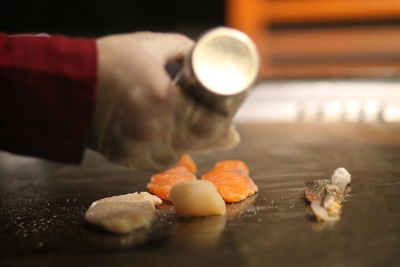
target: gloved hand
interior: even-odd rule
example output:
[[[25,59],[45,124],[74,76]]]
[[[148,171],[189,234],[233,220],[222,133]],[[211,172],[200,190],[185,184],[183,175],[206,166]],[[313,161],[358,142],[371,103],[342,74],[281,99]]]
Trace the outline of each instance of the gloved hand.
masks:
[[[149,32],[139,32],[137,33],[106,36],[97,40],[99,68],[98,73],[98,80],[91,147],[105,155],[111,161],[134,168],[160,170],[168,167],[179,159],[182,154],[194,151],[204,151],[220,148],[229,148],[239,143],[239,136],[231,123],[231,119],[211,111],[195,102],[176,86],[172,82],[164,67],[168,62],[182,60],[193,46],[193,41],[182,35],[178,34],[155,33]]]

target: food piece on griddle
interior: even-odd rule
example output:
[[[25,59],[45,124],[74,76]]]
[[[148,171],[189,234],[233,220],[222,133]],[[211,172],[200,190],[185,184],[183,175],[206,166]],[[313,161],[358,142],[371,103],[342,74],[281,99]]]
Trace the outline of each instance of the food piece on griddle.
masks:
[[[216,163],[214,168],[212,169],[215,171],[232,171],[236,173],[245,175],[249,175],[249,169],[247,165],[247,164],[242,161],[238,160],[223,160],[225,161],[220,161]]]
[[[248,176],[249,172],[249,169],[245,163],[241,161],[237,160],[229,160],[225,161],[222,161],[216,164],[214,168],[202,176],[202,180],[207,180],[213,183],[217,189],[219,193],[226,202],[237,202],[241,201],[257,192],[258,188],[252,179]]]
[[[131,232],[136,229],[150,226],[155,214],[155,205],[158,205],[162,203],[161,199],[146,192],[139,193],[135,193],[109,197],[93,202],[85,214],[85,220],[92,225],[96,227],[113,233],[122,234],[126,234]]]
[[[209,176],[203,176],[202,180],[207,180],[213,183],[216,187],[218,191],[226,202],[231,202],[229,203],[237,202],[241,201],[254,194],[258,191],[257,187],[250,177],[243,175],[234,173],[224,172],[217,175]]]
[[[113,233],[122,234],[127,234],[136,229],[150,226],[154,216],[155,210],[151,202],[147,201],[142,201],[133,203],[125,202],[103,202],[90,207],[85,216],[85,220],[95,227],[103,229]]]
[[[189,171],[186,167],[181,166],[179,167],[175,167],[154,175],[152,176],[150,181],[147,185],[147,189],[152,193],[164,200],[169,200],[169,194],[172,187],[176,184],[186,181],[195,180],[197,179],[195,175]]]
[[[322,197],[323,199],[325,195],[325,186],[331,183],[331,181],[327,179],[318,179],[316,180],[306,182],[306,184],[305,197],[308,202],[311,202],[316,200],[321,201]]]
[[[194,174],[196,174],[197,168],[196,164],[190,156],[191,155],[186,154],[181,157],[181,158],[177,163],[175,166],[176,167],[186,167],[188,171]]]
[[[137,200],[151,200],[154,206],[158,206],[158,205],[162,204],[162,200],[158,197],[154,195],[150,194],[147,192],[134,192],[136,193],[128,194],[126,195],[131,195],[131,197]]]
[[[176,211],[179,216],[186,217],[210,216],[215,215],[224,215],[226,212],[226,205],[224,201],[220,195],[217,191],[215,187],[212,182],[201,180],[195,180],[191,181],[187,181],[179,183],[172,187],[169,197],[175,207]]]
[[[345,168],[341,167],[339,168],[337,168],[333,173],[331,179],[332,184],[336,185],[343,191],[344,191],[346,187],[351,181],[351,175]]]
[[[351,179],[351,175],[346,169],[342,168],[337,168],[334,172],[330,180],[320,179],[309,182],[306,183],[305,198],[310,204],[310,209],[311,213],[315,219],[319,222],[326,221],[335,221],[340,219],[342,208],[342,203],[344,200],[346,192],[346,186],[350,183]]]

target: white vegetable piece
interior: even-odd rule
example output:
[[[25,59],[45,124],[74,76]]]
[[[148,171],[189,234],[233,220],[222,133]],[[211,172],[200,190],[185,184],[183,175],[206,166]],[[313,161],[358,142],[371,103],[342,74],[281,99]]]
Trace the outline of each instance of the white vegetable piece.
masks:
[[[345,168],[341,167],[339,168],[337,168],[333,173],[331,178],[332,184],[336,185],[342,190],[344,190],[346,187],[351,181],[351,175]]]
[[[136,229],[150,226],[152,220],[153,220],[155,212],[155,206],[162,203],[161,199],[146,192],[142,192],[140,193],[135,193],[105,198],[94,202],[85,213],[85,220],[94,226],[114,233],[122,234],[126,234]]]
[[[226,205],[224,201],[220,195],[217,191],[215,187],[211,182],[204,180],[194,180],[192,181],[187,181],[176,184],[171,190],[169,196],[172,202],[176,209],[176,211],[179,216],[188,217],[206,216],[217,215],[224,215],[226,212]]]

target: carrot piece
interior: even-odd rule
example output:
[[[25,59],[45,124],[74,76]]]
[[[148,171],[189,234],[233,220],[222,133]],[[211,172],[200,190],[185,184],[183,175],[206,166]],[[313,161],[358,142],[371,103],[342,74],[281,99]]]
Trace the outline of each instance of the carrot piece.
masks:
[[[228,161],[222,161],[217,163],[213,169],[203,175],[201,179],[210,181],[216,186],[217,190],[226,202],[237,202],[241,201],[250,196],[254,194],[258,191],[258,187],[254,182],[248,175],[249,173],[249,169],[245,163],[241,161],[237,160],[230,160]]]
[[[182,166],[178,166],[180,167],[175,167],[154,175],[152,176],[150,181],[147,185],[148,191],[154,194],[164,200],[169,200],[169,193],[172,187],[176,184],[185,181],[196,180],[196,176],[191,172],[189,172],[187,168]]]
[[[179,167],[181,166],[186,167],[188,171],[194,174],[196,173],[197,169],[197,167],[195,163],[191,157],[187,154],[186,154],[181,157],[181,158],[175,166],[175,167]]]

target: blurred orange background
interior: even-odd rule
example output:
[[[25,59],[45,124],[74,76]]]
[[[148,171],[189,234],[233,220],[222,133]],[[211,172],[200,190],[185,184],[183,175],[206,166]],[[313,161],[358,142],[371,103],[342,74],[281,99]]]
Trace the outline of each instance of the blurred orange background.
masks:
[[[237,28],[249,34],[256,42],[259,48],[262,59],[261,78],[309,78],[348,77],[399,77],[400,67],[400,0],[226,0],[226,17],[227,25]]]

